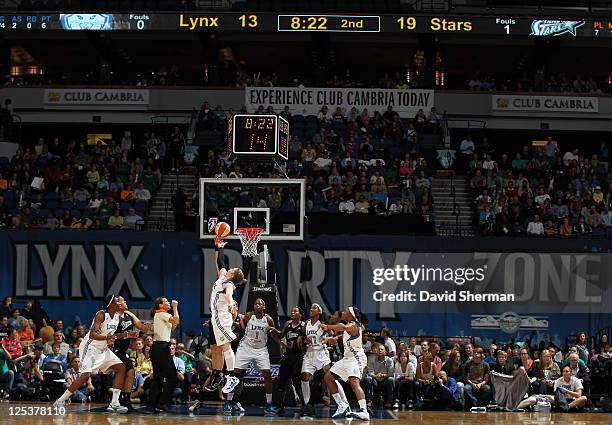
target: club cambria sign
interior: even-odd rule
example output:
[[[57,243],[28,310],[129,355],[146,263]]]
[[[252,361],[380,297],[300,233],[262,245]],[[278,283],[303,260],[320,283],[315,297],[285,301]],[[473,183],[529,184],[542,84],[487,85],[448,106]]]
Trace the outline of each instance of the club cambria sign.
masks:
[[[281,111],[286,105],[293,114],[317,115],[323,106],[328,106],[330,116],[339,106],[347,112],[354,107],[359,111],[367,108],[372,115],[374,111],[385,112],[390,105],[401,117],[412,117],[420,108],[428,112],[434,105],[434,90],[398,89],[329,88],[283,87],[246,87],[245,92],[245,105],[248,111],[255,111],[260,105],[265,107],[271,106],[277,111]]]
[[[137,107],[146,108],[149,104],[149,90],[133,89],[44,89],[44,107],[47,109],[59,108],[68,109],[72,106],[81,107],[86,106],[95,109],[106,109],[113,107],[129,106],[130,108]]]
[[[583,113],[595,113],[599,111],[598,97],[567,96],[533,96],[511,95],[492,95],[492,110],[497,112],[500,111],[518,111],[541,112],[560,112]]]

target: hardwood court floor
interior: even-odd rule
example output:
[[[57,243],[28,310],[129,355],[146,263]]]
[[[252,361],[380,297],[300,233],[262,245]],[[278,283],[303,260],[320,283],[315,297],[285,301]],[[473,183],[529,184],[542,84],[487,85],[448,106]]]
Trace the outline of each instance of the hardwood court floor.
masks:
[[[0,425],[8,424],[41,425],[51,424],[66,425],[173,425],[194,423],[196,421],[201,424],[226,424],[238,422],[265,423],[273,423],[277,425],[293,424],[306,422],[310,424],[360,424],[359,420],[345,421],[334,421],[322,418],[309,420],[286,418],[273,418],[247,415],[240,417],[225,418],[221,415],[212,416],[206,415],[169,414],[151,416],[142,414],[119,415],[101,412],[100,405],[88,405],[76,404],[66,405],[66,415],[48,415],[51,404],[4,402],[0,404]],[[552,413],[482,413],[458,412],[407,411],[405,412],[393,412],[388,419],[372,419],[369,424],[384,425],[396,425],[410,423],[416,424],[423,423],[439,425],[487,425],[491,424],[534,425],[612,425],[612,415],[601,413],[566,414]],[[40,408],[46,408],[46,412]]]

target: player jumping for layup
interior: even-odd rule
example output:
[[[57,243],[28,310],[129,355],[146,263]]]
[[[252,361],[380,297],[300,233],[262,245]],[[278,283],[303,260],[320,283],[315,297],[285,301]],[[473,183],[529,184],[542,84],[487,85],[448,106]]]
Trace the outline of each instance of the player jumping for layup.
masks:
[[[236,308],[233,302],[233,295],[236,285],[244,283],[244,274],[238,267],[227,270],[223,267],[221,251],[227,242],[217,241],[215,245],[215,261],[217,269],[218,278],[213,285],[210,301],[211,317],[210,323],[212,331],[209,340],[212,352],[213,373],[211,381],[205,389],[209,391],[215,391],[221,383],[221,372],[225,363],[228,375],[222,392],[228,393],[234,390],[240,381],[233,375],[235,360],[235,355],[231,348],[231,343],[236,337],[232,330],[233,318]]]
[[[125,376],[125,364],[108,348],[108,344],[112,342],[120,320],[119,315],[120,307],[118,298],[114,295],[108,295],[103,302],[103,309],[97,312],[89,332],[80,344],[79,351],[81,356],[80,375],[56,401],[55,406],[61,406],[78,389],[87,382],[91,374],[101,372],[106,373],[115,372],[114,385],[112,392],[112,400],[107,409],[108,411],[118,413],[126,413],[128,408],[120,405],[119,399]]]
[[[236,353],[236,367],[235,372],[242,380],[242,372],[247,369],[250,363],[263,374],[266,397],[265,415],[269,416],[278,414],[278,409],[272,405],[273,387],[270,365],[270,358],[267,346],[267,334],[270,333],[276,341],[280,343],[279,337],[280,333],[275,327],[273,319],[265,313],[265,301],[261,299],[256,299],[254,305],[254,311],[244,315],[241,321],[242,328],[245,329],[245,335],[241,340]],[[233,403],[234,396],[239,396],[241,387],[239,385],[234,392],[229,392],[224,407],[224,413],[231,414],[233,410],[239,413],[244,413],[244,411],[238,403]]]
[[[360,388],[360,380],[367,365],[367,358],[362,347],[362,326],[367,320],[356,307],[348,307],[342,311],[341,319],[344,323],[332,325],[320,325],[325,331],[329,330],[343,333],[344,357],[332,366],[325,376],[326,385],[338,406],[337,411],[331,418],[354,417],[365,421],[369,419],[364,391]],[[344,381],[349,383],[355,394],[359,404],[359,410],[351,413],[349,404],[341,385],[336,379],[338,377]]]

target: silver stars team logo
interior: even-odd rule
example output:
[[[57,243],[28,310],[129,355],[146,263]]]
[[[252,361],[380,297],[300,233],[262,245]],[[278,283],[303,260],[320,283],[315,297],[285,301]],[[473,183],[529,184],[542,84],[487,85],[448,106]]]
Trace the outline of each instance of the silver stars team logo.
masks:
[[[216,226],[218,219],[215,217],[211,217],[208,219],[207,228],[209,233],[213,233],[214,230]]]
[[[64,30],[111,30],[112,28],[113,14],[61,14],[60,17],[61,25]]]
[[[566,34],[571,34],[572,36],[576,36],[576,30],[585,24],[585,21],[574,21],[552,20],[534,20],[531,25],[531,35],[538,36],[558,36]]]

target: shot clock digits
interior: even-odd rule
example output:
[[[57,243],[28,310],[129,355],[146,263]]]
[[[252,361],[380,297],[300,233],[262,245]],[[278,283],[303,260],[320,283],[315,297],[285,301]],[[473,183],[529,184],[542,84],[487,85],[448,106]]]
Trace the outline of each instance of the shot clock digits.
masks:
[[[287,121],[275,115],[261,115],[240,114],[233,116],[233,123],[230,136],[232,140],[232,153],[241,156],[275,156],[277,155],[286,160],[288,151],[289,125]]]

